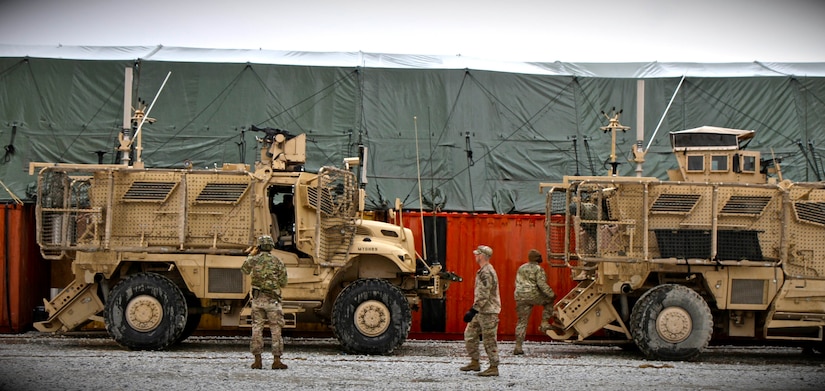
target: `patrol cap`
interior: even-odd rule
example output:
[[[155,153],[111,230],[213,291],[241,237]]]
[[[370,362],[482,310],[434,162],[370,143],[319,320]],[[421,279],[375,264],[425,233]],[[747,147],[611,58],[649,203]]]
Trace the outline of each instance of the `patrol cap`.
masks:
[[[488,246],[484,245],[480,245],[472,252],[475,254],[483,254],[487,256],[487,257],[491,257],[493,253],[493,249]]]

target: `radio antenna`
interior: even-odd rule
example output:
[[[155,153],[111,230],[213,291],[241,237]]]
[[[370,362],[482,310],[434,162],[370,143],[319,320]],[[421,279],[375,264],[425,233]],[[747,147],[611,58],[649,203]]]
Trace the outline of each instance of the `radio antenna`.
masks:
[[[148,120],[151,122],[154,120],[148,118],[148,116],[152,109],[171,74],[171,71],[169,71],[151,103],[145,113],[140,113],[140,110],[136,110],[137,116],[141,118],[138,124],[137,129],[133,137],[127,145],[127,149],[131,147],[135,140],[139,141],[135,149],[136,151],[135,162],[138,166],[142,165],[141,154],[142,147],[141,144],[141,132],[143,124]]]

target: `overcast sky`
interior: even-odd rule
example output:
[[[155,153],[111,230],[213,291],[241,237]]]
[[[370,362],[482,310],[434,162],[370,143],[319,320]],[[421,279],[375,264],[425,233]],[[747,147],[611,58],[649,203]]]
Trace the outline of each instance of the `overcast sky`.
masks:
[[[506,61],[621,62],[650,61],[671,62],[825,62],[825,0],[698,0],[684,1],[656,0],[576,0],[562,1],[540,0],[229,0],[0,0],[0,44],[95,46],[171,46],[277,50],[459,55]]]

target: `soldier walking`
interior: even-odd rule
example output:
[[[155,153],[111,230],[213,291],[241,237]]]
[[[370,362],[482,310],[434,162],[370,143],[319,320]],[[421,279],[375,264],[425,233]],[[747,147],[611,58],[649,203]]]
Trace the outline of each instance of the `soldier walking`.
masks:
[[[499,362],[499,357],[496,340],[501,306],[498,277],[490,261],[493,251],[489,246],[481,245],[473,251],[476,261],[480,267],[476,276],[474,292],[474,301],[472,307],[464,316],[464,321],[468,323],[465,329],[464,335],[466,350],[471,359],[470,363],[460,368],[461,371],[480,371],[480,364],[479,339],[483,340],[484,347],[490,362],[489,368],[482,372],[478,373],[478,376],[499,376],[498,368]]]
[[[257,251],[253,251],[241,267],[241,271],[246,274],[251,274],[252,284],[252,336],[250,348],[255,360],[250,368],[257,369],[262,369],[261,355],[263,350],[263,329],[266,321],[269,320],[272,342],[272,351],[274,359],[271,369],[287,369],[287,365],[281,362],[281,357],[283,350],[283,341],[281,335],[281,331],[284,324],[281,290],[287,283],[287,269],[280,259],[270,253],[275,246],[272,237],[268,235],[264,235],[258,238]]]
[[[535,249],[531,249],[528,254],[528,262],[520,266],[517,271],[514,296],[516,302],[517,324],[515,330],[515,337],[516,341],[513,355],[520,355],[525,354],[522,347],[526,334],[526,330],[533,307],[537,305],[543,306],[542,319],[539,331],[545,332],[550,326],[549,321],[553,316],[553,302],[555,298],[555,292],[549,287],[544,269],[540,265],[543,261],[540,253]]]

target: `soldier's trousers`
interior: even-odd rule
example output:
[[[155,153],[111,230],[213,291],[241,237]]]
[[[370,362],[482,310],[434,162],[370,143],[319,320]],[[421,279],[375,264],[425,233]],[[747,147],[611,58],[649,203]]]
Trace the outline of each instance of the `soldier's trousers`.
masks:
[[[272,350],[273,356],[280,357],[283,351],[283,341],[281,336],[281,332],[284,322],[282,306],[279,299],[275,298],[263,293],[259,293],[252,301],[252,337],[250,345],[250,350],[252,354],[258,355],[262,353],[264,344],[263,337],[263,329],[267,320],[269,321],[272,340]]]
[[[498,314],[487,314],[479,313],[466,326],[464,334],[465,346],[469,357],[473,360],[480,360],[479,341],[479,336],[483,340],[483,344],[491,366],[498,366],[500,361],[496,342],[499,319]]]
[[[543,306],[542,317],[542,321],[552,319],[553,311],[553,301],[548,299],[539,299],[535,300],[517,300],[516,302],[517,324],[515,330],[515,340],[517,344],[522,344],[526,336],[526,331],[532,311],[533,307],[537,305]]]

